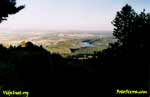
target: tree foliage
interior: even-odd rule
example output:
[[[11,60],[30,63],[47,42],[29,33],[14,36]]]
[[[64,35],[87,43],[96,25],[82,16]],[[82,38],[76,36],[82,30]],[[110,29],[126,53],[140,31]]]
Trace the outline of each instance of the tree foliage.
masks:
[[[115,28],[114,27],[113,35],[118,39],[118,43],[121,45],[123,45],[131,49],[132,48],[139,48],[144,47],[144,45],[146,46],[148,41],[148,37],[150,22],[150,13],[145,13],[145,10],[144,10],[139,14],[134,11],[131,6],[127,4],[127,5],[124,6],[121,11],[117,12],[115,19],[112,21],[112,25],[113,24]]]
[[[8,15],[15,14],[24,8],[26,6],[23,5],[16,7],[16,0],[0,0],[0,24],[3,20],[7,20]]]
[[[119,87],[120,86],[127,86],[131,85],[132,87],[133,85],[137,86],[141,85],[142,86],[146,86],[148,76],[148,72],[147,70],[149,62],[148,57],[150,53],[149,50],[149,45],[150,19],[150,13],[146,13],[144,9],[142,12],[138,13],[135,12],[130,5],[129,6],[128,4],[124,6],[121,11],[117,12],[116,16],[112,22],[113,26],[114,24],[114,29],[113,34],[118,40],[117,42],[113,43],[110,44],[108,49],[103,50],[103,51],[98,53],[98,60],[100,65],[101,63],[100,69],[103,65],[104,67],[104,68],[109,70],[108,67],[111,68],[112,73],[114,77],[113,79],[114,83],[116,81]],[[126,81],[126,79],[130,79],[130,81]],[[121,76],[117,75],[120,74],[121,74]],[[142,79],[142,81],[140,80],[138,79]],[[128,82],[129,85],[127,85]]]

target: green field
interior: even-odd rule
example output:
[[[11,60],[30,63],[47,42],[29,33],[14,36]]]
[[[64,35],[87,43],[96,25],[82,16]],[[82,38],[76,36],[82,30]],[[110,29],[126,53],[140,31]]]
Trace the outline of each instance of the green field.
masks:
[[[81,39],[69,40],[61,42],[60,42],[56,45],[51,45],[45,46],[45,50],[46,48],[49,52],[53,53],[57,53],[62,55],[66,55],[64,56],[69,55],[69,56],[72,55],[80,55],[81,53],[81,55],[85,54],[83,55],[90,54],[94,54],[94,52],[102,51],[103,50],[107,48],[109,43],[111,43],[115,41],[117,41],[112,37],[101,37],[103,38],[95,39]],[[91,44],[93,46],[91,47],[83,47],[80,45],[84,42],[87,42]]]

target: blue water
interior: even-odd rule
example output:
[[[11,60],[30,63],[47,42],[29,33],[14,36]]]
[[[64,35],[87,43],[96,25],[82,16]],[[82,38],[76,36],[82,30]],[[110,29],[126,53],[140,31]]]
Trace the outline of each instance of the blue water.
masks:
[[[92,47],[93,45],[88,42],[82,42],[81,45],[81,47]]]

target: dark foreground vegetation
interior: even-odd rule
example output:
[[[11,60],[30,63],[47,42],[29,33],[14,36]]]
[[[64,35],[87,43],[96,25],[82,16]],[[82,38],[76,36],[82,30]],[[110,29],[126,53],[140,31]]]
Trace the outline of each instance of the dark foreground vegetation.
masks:
[[[92,95],[91,97],[95,97],[97,96],[92,96],[97,94],[102,95],[99,89],[102,88],[102,84],[106,87],[112,86],[112,88],[148,88],[149,74],[148,70],[149,66],[149,37],[148,33],[150,32],[150,13],[145,13],[144,9],[139,15],[129,5],[125,5],[119,13],[118,11],[115,18],[112,23],[115,26],[113,34],[118,40],[114,43],[109,44],[108,48],[100,52],[95,53],[91,59],[87,59],[83,60],[73,59],[72,57],[68,58],[64,58],[57,54],[52,54],[47,51],[41,47],[34,45],[30,42],[24,44],[17,47],[4,48],[1,44],[0,49],[0,76],[1,84],[5,85],[10,88],[21,87],[30,91],[31,92],[30,97],[35,97],[38,95],[42,94],[42,97],[48,97],[44,95],[52,96],[53,93],[55,97],[59,95],[64,96],[68,95],[69,97],[76,96],[80,97],[84,97]],[[81,75],[77,77],[72,74],[69,76],[61,78],[60,76],[62,72],[96,72],[97,75],[93,77],[90,76],[86,77],[80,74]],[[11,12],[12,10],[5,8],[8,10],[2,11],[0,9],[1,15],[0,21],[4,20],[8,15],[6,14],[12,14]],[[10,7],[15,10],[14,13],[19,11],[23,6],[19,7],[19,9],[14,7],[14,2]],[[57,80],[54,80],[52,73],[55,72],[60,73],[57,76],[56,74]],[[4,4],[12,0],[1,0]],[[45,85],[48,89],[44,88]],[[7,8],[9,6],[6,4]],[[43,90],[45,92],[40,92]],[[103,79],[105,82],[102,82]],[[107,80],[110,82],[106,82]]]

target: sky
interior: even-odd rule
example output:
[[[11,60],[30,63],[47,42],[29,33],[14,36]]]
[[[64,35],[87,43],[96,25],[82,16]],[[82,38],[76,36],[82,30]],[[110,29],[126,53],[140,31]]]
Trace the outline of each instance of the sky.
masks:
[[[149,9],[150,11],[149,3],[150,5],[150,0],[17,0],[17,6],[20,5],[24,4],[26,5],[25,9],[22,10],[18,13],[14,15],[9,16],[7,21],[2,22],[0,25],[0,31],[4,31],[23,30],[96,30],[107,31],[111,31],[113,30],[113,26],[111,23],[115,16],[117,11],[121,10],[122,7],[127,3],[132,6],[135,11],[138,12],[143,11],[141,10],[146,9],[146,12],[150,12]]]

